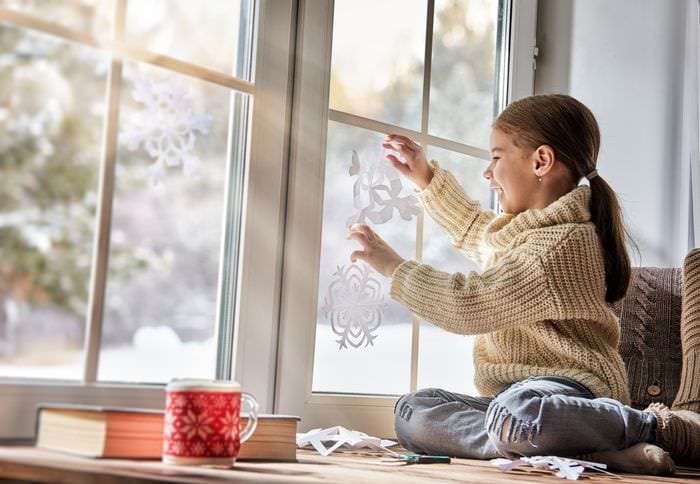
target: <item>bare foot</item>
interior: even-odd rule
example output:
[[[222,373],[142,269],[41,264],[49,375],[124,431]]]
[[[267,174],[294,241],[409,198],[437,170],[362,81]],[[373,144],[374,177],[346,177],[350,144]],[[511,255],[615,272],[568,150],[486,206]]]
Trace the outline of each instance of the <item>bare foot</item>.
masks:
[[[639,443],[623,450],[598,452],[588,455],[591,461],[603,463],[607,465],[609,470],[614,471],[641,474],[661,475],[668,474],[673,474],[675,471],[675,465],[670,455],[661,448],[653,444],[647,443]]]

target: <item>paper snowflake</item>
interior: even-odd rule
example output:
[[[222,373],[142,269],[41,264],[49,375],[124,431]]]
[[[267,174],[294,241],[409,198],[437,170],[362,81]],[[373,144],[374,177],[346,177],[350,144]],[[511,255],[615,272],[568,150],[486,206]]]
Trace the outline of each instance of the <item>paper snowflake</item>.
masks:
[[[296,439],[297,447],[302,448],[311,446],[320,454],[324,456],[329,455],[339,447],[346,447],[354,449],[361,449],[365,448],[373,450],[384,451],[395,454],[389,447],[397,445],[397,442],[390,440],[378,438],[359,431],[351,430],[341,426],[336,426],[325,429],[317,428],[304,433],[296,433]]]
[[[133,98],[142,105],[142,110],[126,112],[126,125],[121,135],[121,140],[132,152],[142,146],[153,162],[149,169],[152,180],[156,185],[164,180],[166,167],[182,165],[185,176],[198,176],[201,162],[194,152],[197,134],[208,134],[212,119],[207,113],[195,110],[188,95],[188,89],[179,80],[171,81],[156,81],[137,74],[133,81]]]
[[[503,472],[507,472],[522,467],[531,467],[535,469],[550,471],[558,478],[569,480],[578,480],[581,475],[587,469],[604,473],[612,476],[619,477],[607,471],[607,466],[605,464],[555,456],[533,456],[531,457],[521,457],[517,459],[497,458],[490,461],[492,465],[497,466]]]
[[[348,343],[354,348],[358,348],[364,343],[365,347],[371,345],[377,336],[372,334],[381,325],[382,312],[385,305],[381,291],[381,286],[378,280],[370,276],[370,269],[368,265],[351,264],[346,271],[343,266],[339,266],[334,274],[334,279],[329,286],[323,309],[326,318],[330,318],[332,329],[341,339],[335,340],[340,344],[339,349],[346,348]]]
[[[403,187],[398,171],[386,160],[380,156],[376,162],[360,162],[357,150],[352,150],[352,163],[348,173],[352,176],[358,176],[353,186],[353,205],[358,211],[348,218],[346,222],[348,226],[354,223],[366,223],[367,219],[376,224],[381,224],[389,221],[392,217],[394,210],[398,211],[400,217],[404,220],[409,221],[419,213],[418,200],[412,195],[400,197]]]

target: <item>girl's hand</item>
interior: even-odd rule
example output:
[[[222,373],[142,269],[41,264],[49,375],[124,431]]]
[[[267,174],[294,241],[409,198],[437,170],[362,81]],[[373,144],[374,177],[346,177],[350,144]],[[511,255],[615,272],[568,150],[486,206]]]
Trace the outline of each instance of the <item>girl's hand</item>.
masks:
[[[404,260],[380,237],[368,226],[364,224],[353,224],[350,228],[346,238],[358,241],[362,246],[364,250],[353,251],[351,255],[352,263],[359,259],[365,261],[377,271],[387,277],[391,277],[394,271]]]
[[[424,190],[428,185],[432,179],[433,173],[427,161],[423,148],[408,137],[397,134],[388,134],[382,146],[399,152],[406,161],[406,163],[402,163],[395,155],[389,154],[387,157],[395,168],[412,181],[420,190]]]

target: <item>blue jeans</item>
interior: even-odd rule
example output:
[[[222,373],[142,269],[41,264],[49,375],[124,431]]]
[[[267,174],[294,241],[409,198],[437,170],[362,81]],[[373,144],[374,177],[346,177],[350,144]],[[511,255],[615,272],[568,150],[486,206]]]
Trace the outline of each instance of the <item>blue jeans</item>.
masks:
[[[504,456],[508,457],[542,455],[577,456],[599,451],[623,449],[638,443],[655,441],[656,418],[652,413],[639,411],[610,398],[597,398],[584,386],[570,379],[550,376],[529,378],[511,385],[495,397],[472,397],[435,389],[427,389],[402,396],[395,406],[395,430],[401,446],[418,453],[480,459],[487,459]]]

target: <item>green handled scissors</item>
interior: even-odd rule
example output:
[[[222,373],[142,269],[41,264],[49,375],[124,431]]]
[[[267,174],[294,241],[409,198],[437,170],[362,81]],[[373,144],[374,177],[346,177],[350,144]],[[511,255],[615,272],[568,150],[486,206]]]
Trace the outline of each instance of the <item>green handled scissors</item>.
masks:
[[[390,458],[401,461],[404,465],[417,464],[427,464],[438,463],[449,464],[451,460],[450,456],[436,455],[424,455],[412,453],[400,454],[392,451]]]

